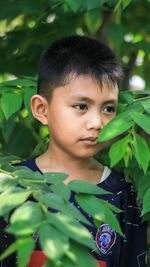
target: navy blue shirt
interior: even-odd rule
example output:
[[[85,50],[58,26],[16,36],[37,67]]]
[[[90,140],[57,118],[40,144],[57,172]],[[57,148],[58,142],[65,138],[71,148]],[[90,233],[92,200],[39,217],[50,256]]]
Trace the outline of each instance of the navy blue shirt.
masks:
[[[106,262],[108,267],[144,267],[148,266],[146,262],[147,262],[146,242],[146,229],[145,224],[142,224],[141,222],[139,209],[136,204],[136,194],[132,184],[126,182],[122,174],[112,169],[110,175],[102,182],[96,185],[108,191],[112,192],[112,194],[100,195],[96,195],[96,197],[103,199],[123,210],[124,212],[120,213],[116,215],[120,224],[122,230],[126,238],[123,238],[106,223],[102,223],[101,229],[97,229],[93,222],[92,217],[85,213],[77,204],[74,196],[74,192],[71,192],[70,202],[77,207],[92,224],[92,226],[86,226],[93,236],[98,249],[100,253],[95,253],[95,251],[91,251],[95,258]],[[34,158],[18,164],[21,166],[26,166],[33,171],[38,171],[42,173],[37,166],[35,162],[35,158]],[[16,265],[6,265],[4,260],[2,267],[14,266]],[[4,240],[7,246],[8,241]],[[2,239],[9,239],[8,237],[6,238],[2,237]]]

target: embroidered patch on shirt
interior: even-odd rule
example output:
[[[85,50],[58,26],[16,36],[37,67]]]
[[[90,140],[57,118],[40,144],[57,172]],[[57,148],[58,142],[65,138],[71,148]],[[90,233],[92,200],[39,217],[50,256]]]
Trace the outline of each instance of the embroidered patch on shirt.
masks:
[[[112,247],[115,243],[116,239],[116,232],[107,224],[102,224],[101,227],[101,232],[97,231],[96,238],[96,244],[99,250],[104,254],[106,254]]]

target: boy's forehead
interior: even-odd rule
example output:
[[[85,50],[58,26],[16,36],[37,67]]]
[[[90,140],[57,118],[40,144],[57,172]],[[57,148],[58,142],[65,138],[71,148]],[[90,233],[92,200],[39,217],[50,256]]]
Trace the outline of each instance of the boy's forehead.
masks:
[[[111,100],[115,103],[117,103],[118,99],[118,86],[110,83],[109,84],[106,82],[102,82],[102,86],[96,79],[88,75],[79,75],[81,76],[72,77],[72,79],[70,79],[66,85],[58,87],[55,90],[52,98],[53,100],[55,95],[55,99],[66,99],[66,101],[73,100],[78,101],[87,101],[92,103],[93,102],[101,100],[102,101],[106,102],[107,100]]]
[[[102,80],[102,82],[101,82],[97,80],[93,77],[89,75],[80,75],[78,76],[72,76],[72,77],[69,81],[66,86],[67,89],[68,87],[68,91],[70,91],[74,92],[79,93],[86,90],[91,89],[91,91],[95,89],[102,92],[106,90],[108,90],[113,93],[113,92],[117,92],[119,91],[117,83],[115,84],[108,80]]]

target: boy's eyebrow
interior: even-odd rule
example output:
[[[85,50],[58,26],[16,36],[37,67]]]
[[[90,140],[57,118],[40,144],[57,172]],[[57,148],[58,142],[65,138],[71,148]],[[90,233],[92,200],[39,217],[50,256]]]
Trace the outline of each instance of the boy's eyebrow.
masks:
[[[73,99],[71,100],[79,101],[83,101],[91,103],[95,102],[90,98],[85,96],[79,95],[75,95],[71,97]]]
[[[106,101],[105,102],[104,100],[103,105],[112,104],[117,105],[118,101],[115,99],[111,99]]]
[[[71,97],[73,100],[79,101],[83,101],[91,103],[91,104],[95,102],[90,98],[85,96],[80,95],[76,95]],[[109,99],[111,100],[107,100],[103,102],[103,105],[112,104],[118,105],[117,104],[117,100],[115,99]]]

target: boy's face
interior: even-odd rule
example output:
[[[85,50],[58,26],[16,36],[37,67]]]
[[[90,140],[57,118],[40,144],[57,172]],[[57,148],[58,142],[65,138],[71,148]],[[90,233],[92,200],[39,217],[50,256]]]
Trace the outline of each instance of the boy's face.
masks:
[[[105,142],[101,143],[97,142],[96,140],[104,126],[116,115],[117,104],[118,100],[118,90],[117,86],[109,85],[109,86],[105,83],[103,83],[102,90],[97,81],[91,78],[90,76],[80,75],[81,76],[72,79],[67,85],[60,87],[56,88],[54,92],[51,100],[47,107],[47,124],[49,128],[50,136],[50,148],[53,152],[58,153],[69,155],[74,158],[86,158],[90,157],[94,155],[104,147]]]

